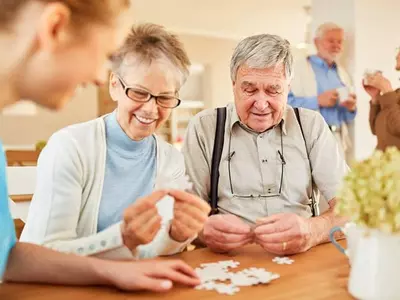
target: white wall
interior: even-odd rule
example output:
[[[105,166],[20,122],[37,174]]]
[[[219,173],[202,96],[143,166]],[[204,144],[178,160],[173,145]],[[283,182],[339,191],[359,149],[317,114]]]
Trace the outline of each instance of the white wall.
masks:
[[[145,22],[152,22],[161,24],[180,33],[199,34],[209,36],[237,39],[250,35],[266,32],[281,35],[287,39],[292,43],[296,44],[303,41],[305,30],[306,16],[302,7],[310,4],[311,0],[251,0],[243,1],[221,0],[170,0],[166,1],[154,0],[134,0],[133,2],[136,21]]]

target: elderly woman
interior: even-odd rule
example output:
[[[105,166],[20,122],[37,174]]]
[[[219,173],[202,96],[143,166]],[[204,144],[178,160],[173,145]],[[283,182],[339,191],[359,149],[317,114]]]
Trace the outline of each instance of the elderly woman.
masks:
[[[189,60],[181,44],[176,37],[157,25],[145,24],[133,28],[123,47],[112,57],[112,73],[110,79],[110,96],[119,104],[113,113],[85,123],[68,127],[54,134],[41,154],[38,164],[38,180],[28,219],[20,240],[40,244],[60,251],[86,255],[97,255],[110,258],[140,258],[174,254],[183,250],[197,235],[208,216],[209,208],[205,201],[182,190],[159,189],[156,182],[167,179],[179,184],[185,175],[184,161],[180,153],[169,144],[158,138],[154,133],[168,118],[172,110],[180,104],[178,93],[188,74]],[[168,218],[169,210],[174,212],[172,220]],[[173,196],[175,203],[167,200]]]
[[[383,76],[381,72],[378,72],[373,75],[368,75],[364,82],[364,90],[371,96],[370,107],[370,113],[369,120],[372,133],[377,136],[377,149],[384,150],[390,146],[397,146],[400,150],[400,89],[394,90],[389,80]],[[400,71],[400,51],[399,49],[396,59],[396,70]]]

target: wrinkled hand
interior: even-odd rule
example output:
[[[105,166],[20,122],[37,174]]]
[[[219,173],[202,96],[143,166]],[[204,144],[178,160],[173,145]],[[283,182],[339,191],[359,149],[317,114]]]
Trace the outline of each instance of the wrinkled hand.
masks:
[[[201,237],[202,241],[214,252],[223,253],[230,251],[243,246],[253,241],[253,233],[251,227],[236,216],[228,214],[222,215],[214,215],[209,217],[204,227]]]
[[[153,260],[133,262],[125,262],[105,261],[96,262],[98,271],[105,279],[107,283],[120,289],[128,291],[139,290],[148,290],[156,292],[162,292],[172,289],[173,283],[177,283],[189,286],[194,286],[200,284],[200,281],[197,275],[193,269],[185,263],[179,260],[171,260],[165,261],[157,260]]]
[[[171,190],[167,193],[175,199],[174,210],[174,217],[172,221],[170,233],[171,238],[179,242],[183,242],[190,238],[195,236],[202,230],[210,212],[210,206],[205,200],[184,191],[176,190]]]
[[[379,90],[379,91],[383,93],[387,93],[393,91],[393,89],[390,82],[387,78],[382,75],[383,74],[379,72],[373,75],[367,76],[367,80],[368,86],[372,87]]]
[[[318,96],[318,103],[320,107],[331,107],[335,106],[338,100],[339,95],[337,91],[334,89],[332,90],[330,90],[326,91]]]
[[[348,111],[353,112],[356,110],[357,106],[357,99],[355,94],[350,94],[348,99],[347,99],[340,104],[341,106],[345,107]]]
[[[257,220],[257,226],[254,230],[255,238],[255,242],[261,246],[266,251],[279,255],[286,255],[304,252],[311,248],[311,229],[308,220],[292,213],[281,213]]]
[[[125,210],[124,215],[123,222],[121,226],[121,229],[123,241],[126,247],[133,251],[137,246],[150,243],[154,238],[161,227],[161,217],[158,213],[156,203],[168,194],[166,191],[157,191],[146,197],[141,198]]]

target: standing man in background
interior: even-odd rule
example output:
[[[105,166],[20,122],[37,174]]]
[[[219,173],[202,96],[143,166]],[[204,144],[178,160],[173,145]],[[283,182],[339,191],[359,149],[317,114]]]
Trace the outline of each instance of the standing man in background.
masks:
[[[291,85],[291,90],[288,97],[288,103],[294,107],[301,107],[313,110],[319,111],[329,126],[339,143],[348,163],[353,159],[352,139],[349,133],[349,124],[351,127],[357,112],[356,95],[352,93],[352,85],[350,77],[343,67],[338,64],[337,60],[343,49],[344,33],[344,29],[333,23],[324,23],[318,27],[314,41],[317,51],[316,55],[307,56],[306,59],[300,59],[295,62],[295,75]]]

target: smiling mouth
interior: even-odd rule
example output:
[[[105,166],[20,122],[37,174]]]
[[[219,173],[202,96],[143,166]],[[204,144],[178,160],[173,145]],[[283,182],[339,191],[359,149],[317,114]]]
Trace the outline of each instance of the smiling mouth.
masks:
[[[135,115],[134,115],[137,120],[141,123],[147,125],[149,125],[155,122],[158,119],[155,119],[147,118]]]
[[[256,113],[251,113],[254,115],[260,117],[265,117],[273,113],[271,112],[262,114]]]

